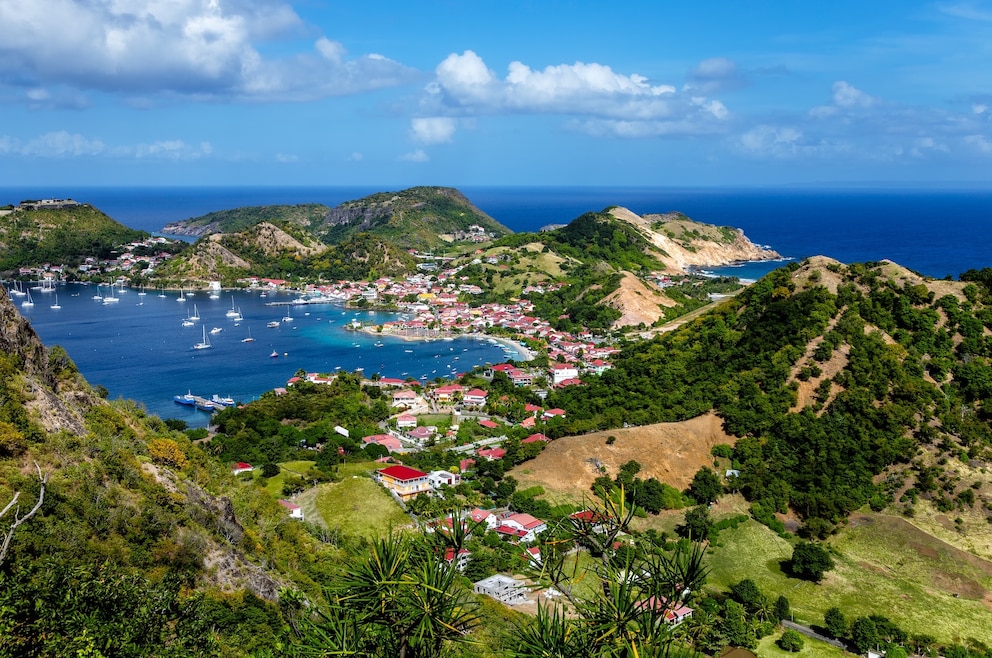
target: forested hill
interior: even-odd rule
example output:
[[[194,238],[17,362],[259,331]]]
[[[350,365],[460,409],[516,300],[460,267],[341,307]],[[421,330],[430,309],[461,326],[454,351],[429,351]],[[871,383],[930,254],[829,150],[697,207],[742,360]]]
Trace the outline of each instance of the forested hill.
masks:
[[[416,187],[396,192],[383,192],[346,202],[334,208],[316,204],[310,204],[249,207],[218,211],[199,217],[172,223],[163,228],[164,233],[199,236],[242,231],[261,222],[268,222],[284,227],[289,225],[304,229],[327,244],[341,243],[365,232],[403,248],[431,250],[469,233],[474,225],[486,237],[499,237],[511,231],[476,207],[456,189],[443,187]]]
[[[129,228],[117,222],[99,210],[87,204],[76,204],[65,207],[27,207],[12,209],[3,215],[0,225],[0,272],[7,272],[23,266],[33,266],[49,263],[56,265],[77,265],[86,257],[108,259],[123,244],[148,237],[147,233]]]
[[[975,505],[974,493],[943,470],[948,460],[980,466],[992,460],[992,357],[990,292],[981,273],[968,273],[973,282],[931,281],[888,262],[846,266],[824,258],[815,258],[773,272],[722,306],[672,333],[626,347],[614,362],[615,368],[579,387],[569,387],[553,394],[550,403],[567,409],[569,419],[561,434],[693,418],[714,408],[737,440],[733,455],[741,473],[735,485],[752,502],[756,518],[772,521],[772,513],[793,509],[804,521],[806,534],[821,536],[866,502],[879,509],[903,495],[933,497],[940,506]]]

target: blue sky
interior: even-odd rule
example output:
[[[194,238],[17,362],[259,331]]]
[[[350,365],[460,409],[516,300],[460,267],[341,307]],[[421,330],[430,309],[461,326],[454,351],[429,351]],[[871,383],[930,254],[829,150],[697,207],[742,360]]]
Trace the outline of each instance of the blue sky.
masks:
[[[1,0],[0,13],[0,179],[4,185],[416,185],[591,185],[698,186],[854,184],[988,185],[992,180],[992,2],[887,0],[818,2],[717,0],[696,3],[503,0],[336,1],[328,0]]]

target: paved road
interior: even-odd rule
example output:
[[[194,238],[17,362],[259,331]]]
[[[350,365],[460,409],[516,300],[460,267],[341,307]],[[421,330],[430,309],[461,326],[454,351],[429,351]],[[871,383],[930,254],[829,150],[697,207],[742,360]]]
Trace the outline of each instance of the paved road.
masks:
[[[820,634],[808,627],[784,619],[781,623],[784,628],[794,630],[807,636],[827,643],[841,649],[846,650],[846,646],[841,642],[837,640]]]

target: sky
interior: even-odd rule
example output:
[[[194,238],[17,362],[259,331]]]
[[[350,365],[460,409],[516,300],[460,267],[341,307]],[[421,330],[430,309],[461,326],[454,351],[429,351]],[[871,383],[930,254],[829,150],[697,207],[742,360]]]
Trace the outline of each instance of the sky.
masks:
[[[992,186],[992,0],[887,0],[822,2],[711,0],[705,2],[546,0],[350,0],[0,0],[0,185],[377,185],[778,186],[815,185],[916,185],[980,187]]]

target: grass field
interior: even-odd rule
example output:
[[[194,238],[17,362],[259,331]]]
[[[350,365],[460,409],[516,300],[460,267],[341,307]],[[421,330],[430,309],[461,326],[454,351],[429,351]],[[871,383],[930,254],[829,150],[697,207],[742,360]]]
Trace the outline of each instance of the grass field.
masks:
[[[344,476],[341,482],[320,485],[307,496],[301,496],[301,503],[307,513],[307,505],[302,504],[305,499],[329,528],[335,528],[347,535],[370,537],[386,535],[391,528],[396,529],[411,526],[411,520],[384,488],[366,476],[376,465],[369,467],[358,464],[339,471]]]
[[[282,490],[285,478],[287,474],[303,475],[316,462],[312,461],[293,461],[279,464],[280,468],[280,473],[272,478],[269,478],[265,484],[265,489],[274,497],[279,498],[283,497]],[[256,478],[260,478],[260,472],[256,472]]]
[[[793,653],[781,649],[775,643],[782,634],[782,629],[777,629],[775,632],[760,640],[755,653],[761,658],[838,658],[851,657],[850,653],[826,643],[809,637],[803,636],[804,647],[801,651]]]
[[[783,595],[790,600],[797,623],[822,624],[824,610],[837,606],[850,618],[875,614],[887,616],[909,633],[929,634],[944,642],[959,641],[971,637],[992,644],[992,595],[992,564],[962,552],[919,530],[897,517],[864,513],[855,517],[851,524],[827,542],[834,553],[835,569],[827,573],[822,583],[815,584],[789,577],[781,567],[791,557],[792,545],[753,520],[720,533],[720,546],[711,549],[708,560],[712,569],[709,585],[722,589],[744,578],[751,578],[770,599]]]

